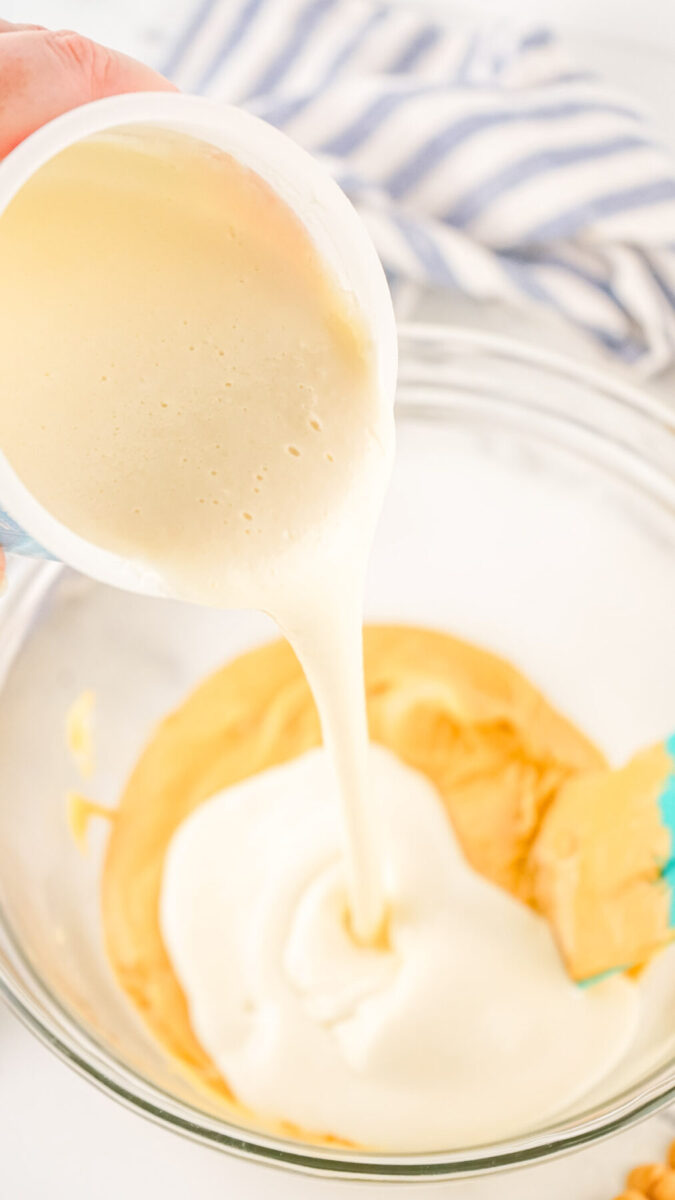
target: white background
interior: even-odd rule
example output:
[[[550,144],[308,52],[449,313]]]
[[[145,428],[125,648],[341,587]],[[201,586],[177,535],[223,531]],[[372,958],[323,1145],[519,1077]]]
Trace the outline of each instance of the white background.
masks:
[[[655,1118],[609,1142],[556,1163],[490,1180],[405,1189],[331,1183],[278,1174],[202,1149],[154,1127],[122,1109],[74,1075],[44,1049],[0,1005],[0,1198],[7,1200],[179,1200],[190,1195],[205,1200],[228,1197],[238,1200],[330,1200],[342,1196],[357,1200],[367,1195],[389,1200],[396,1194],[415,1200],[435,1194],[453,1200],[605,1200],[621,1190],[623,1173],[638,1161],[664,1155],[670,1137],[675,1136],[675,1117],[670,1114]],[[494,0],[462,7],[543,23],[550,21],[562,27],[578,59],[622,83],[653,106],[663,137],[675,147],[675,5],[670,0],[530,0]],[[196,0],[5,0],[2,15],[8,19],[74,28],[144,59],[157,62]],[[485,319],[492,326],[525,334],[511,313],[491,312]],[[546,336],[559,345],[566,339],[560,330],[546,330]]]

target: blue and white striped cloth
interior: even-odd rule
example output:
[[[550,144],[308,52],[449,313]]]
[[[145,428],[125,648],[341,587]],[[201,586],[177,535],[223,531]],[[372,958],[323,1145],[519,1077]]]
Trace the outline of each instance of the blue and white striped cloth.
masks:
[[[288,133],[324,162],[360,210],[391,280],[434,289],[456,289],[473,298],[537,303],[556,310],[608,351],[646,374],[660,371],[675,361],[675,163],[653,137],[644,114],[621,94],[587,73],[575,71],[555,39],[546,30],[469,29],[423,15],[416,7],[347,0],[203,0],[162,68],[180,87],[242,105]]]

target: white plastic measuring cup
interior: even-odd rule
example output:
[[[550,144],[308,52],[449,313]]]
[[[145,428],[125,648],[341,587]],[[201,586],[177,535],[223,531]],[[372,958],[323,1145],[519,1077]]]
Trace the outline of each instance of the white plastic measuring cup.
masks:
[[[308,154],[275,128],[239,109],[176,93],[138,93],[95,101],[57,118],[27,138],[0,165],[0,217],[24,184],[52,157],[79,140],[114,128],[163,129],[195,137],[233,156],[243,165],[258,173],[301,220],[319,253],[340,286],[353,294],[367,322],[374,349],[378,391],[382,406],[393,407],[397,360],[395,319],[383,270],[369,237],[353,207],[324,169]],[[0,545],[20,553],[47,554],[101,581],[130,590],[161,596],[171,592],[157,571],[111,553],[77,536],[38,503],[10,466],[0,449]],[[20,397],[2,401],[21,403]],[[0,313],[0,345],[2,336],[2,317]]]

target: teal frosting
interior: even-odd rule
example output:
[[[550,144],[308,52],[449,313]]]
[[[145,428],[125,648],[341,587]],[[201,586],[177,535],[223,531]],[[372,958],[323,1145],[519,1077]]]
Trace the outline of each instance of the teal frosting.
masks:
[[[669,922],[671,927],[675,927],[675,733],[665,741],[665,747],[672,760],[673,767],[659,798],[659,807],[662,821],[670,833],[670,847],[669,860],[662,874],[664,880],[670,888],[670,909]]]
[[[675,862],[671,862],[662,873],[662,877],[670,889],[670,902],[669,923],[671,928],[675,928]]]
[[[618,974],[624,973],[628,968],[623,966],[621,967],[611,968],[595,975],[576,982],[577,986],[582,989],[586,989],[596,985]]]
[[[661,818],[663,823],[670,833],[670,849],[667,862],[662,872],[661,876],[670,890],[670,900],[669,923],[671,928],[675,928],[675,733],[665,741],[665,747],[672,760],[672,770],[667,778],[658,801]],[[579,982],[578,986],[585,988],[590,987],[628,968],[617,968],[609,970],[588,978]]]

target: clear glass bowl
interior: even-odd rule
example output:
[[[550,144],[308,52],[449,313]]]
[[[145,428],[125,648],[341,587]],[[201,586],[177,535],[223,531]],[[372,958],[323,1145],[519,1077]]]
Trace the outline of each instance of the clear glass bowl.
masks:
[[[443,627],[502,652],[521,667],[616,760],[675,727],[675,436],[672,414],[664,404],[563,359],[480,333],[413,326],[401,330],[398,462],[372,559],[367,615]],[[87,858],[74,847],[65,819],[65,792],[79,783],[65,748],[64,717],[69,704],[86,686],[96,690],[98,770],[88,790],[96,800],[112,806],[152,724],[210,668],[274,632],[267,619],[253,614],[212,612],[118,592],[74,575],[56,564],[15,561],[0,609],[0,988],[17,1015],[66,1062],[124,1104],[175,1131],[234,1154],[308,1172],[364,1179],[429,1179],[485,1173],[550,1156],[609,1134],[653,1112],[675,1096],[675,950],[662,955],[646,977],[644,1029],[623,1068],[556,1122],[498,1143],[403,1155],[348,1152],[277,1139],[234,1125],[163,1057],[117,989],[102,952],[97,884],[107,824],[95,824]]]

